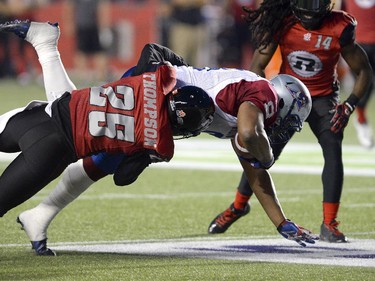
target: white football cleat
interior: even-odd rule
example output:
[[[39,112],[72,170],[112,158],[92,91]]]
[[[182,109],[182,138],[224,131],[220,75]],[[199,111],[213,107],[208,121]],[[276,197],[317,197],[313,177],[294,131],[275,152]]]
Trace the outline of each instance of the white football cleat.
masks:
[[[57,44],[60,34],[60,29],[57,22],[53,24],[48,22],[31,22],[30,25],[29,29],[26,35],[25,40],[29,42],[36,48],[39,46],[44,45],[48,45],[57,46]]]
[[[368,123],[359,123],[355,118],[353,122],[354,124],[354,126],[357,132],[357,136],[360,144],[365,148],[367,149],[371,149],[374,145],[373,133],[372,129],[369,125]]]
[[[48,225],[47,225],[39,220],[38,212],[35,208],[22,212],[17,218],[17,222],[21,224],[22,228],[26,233],[30,241],[40,241],[46,239],[47,237],[46,233]]]

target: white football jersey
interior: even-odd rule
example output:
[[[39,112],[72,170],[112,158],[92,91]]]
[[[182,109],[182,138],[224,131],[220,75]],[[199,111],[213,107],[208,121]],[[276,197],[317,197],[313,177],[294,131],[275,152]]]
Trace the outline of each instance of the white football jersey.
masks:
[[[264,83],[270,84],[269,81],[252,72],[246,70],[223,68],[197,68],[182,66],[175,66],[177,73],[177,87],[188,85],[198,86],[206,91],[214,101],[215,105],[215,111],[214,120],[205,132],[219,138],[233,138],[237,131],[237,111],[240,104],[245,100],[252,101],[258,97]],[[262,99],[259,103],[254,103],[259,107],[263,107],[264,99]],[[265,101],[275,103],[273,94],[271,98]],[[266,108],[260,108],[263,112]],[[261,102],[262,106],[258,106]],[[262,81],[263,83],[256,83]]]

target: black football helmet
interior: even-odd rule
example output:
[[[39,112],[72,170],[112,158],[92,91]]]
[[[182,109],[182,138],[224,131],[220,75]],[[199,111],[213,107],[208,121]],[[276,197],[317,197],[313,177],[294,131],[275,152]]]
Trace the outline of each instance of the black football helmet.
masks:
[[[184,86],[177,89],[169,94],[168,105],[168,111],[169,117],[172,121],[173,135],[183,137],[181,138],[186,138],[199,135],[204,130],[211,124],[215,110],[214,102],[210,96],[201,88],[194,86]]]
[[[319,28],[323,20],[331,11],[333,7],[334,3],[330,0],[292,0],[291,3],[292,10],[295,16],[301,23],[305,28],[309,30],[313,30]]]

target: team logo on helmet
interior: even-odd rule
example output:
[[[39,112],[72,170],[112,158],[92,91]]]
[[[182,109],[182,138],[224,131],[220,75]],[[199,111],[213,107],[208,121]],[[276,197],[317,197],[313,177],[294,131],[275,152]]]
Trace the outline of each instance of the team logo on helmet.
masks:
[[[177,122],[178,124],[183,125],[184,122],[183,119],[186,115],[186,113],[182,110],[176,110]]]
[[[305,93],[300,91],[297,91],[289,87],[288,84],[294,84],[292,83],[288,83],[287,81],[286,87],[289,91],[292,97],[293,97],[294,103],[297,107],[298,112],[299,111],[304,108],[305,108],[309,101],[309,100]]]
[[[182,118],[186,116],[186,113],[182,110],[176,110],[176,114],[178,118],[179,117]]]

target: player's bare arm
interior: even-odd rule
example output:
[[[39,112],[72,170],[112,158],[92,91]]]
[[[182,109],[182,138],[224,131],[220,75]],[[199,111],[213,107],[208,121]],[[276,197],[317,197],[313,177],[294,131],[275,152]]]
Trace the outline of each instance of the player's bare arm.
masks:
[[[274,42],[270,44],[263,50],[259,50],[259,49],[255,50],[249,70],[254,72],[263,77],[265,77],[265,69],[271,60],[273,55],[276,51],[277,47],[278,46],[276,42]]]
[[[237,117],[238,133],[235,140],[235,145],[239,148],[244,148],[252,153],[253,157],[257,159],[261,163],[268,163],[273,162],[273,155],[267,135],[265,131],[263,122],[264,116],[260,109],[250,102],[245,102],[240,105]]]
[[[371,83],[373,75],[373,71],[370,64],[366,54],[362,47],[356,43],[354,43],[343,47],[341,54],[344,59],[347,63],[352,71],[356,75],[356,79],[353,88],[352,93],[360,99],[364,94]]]

